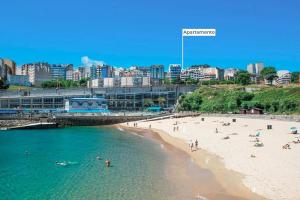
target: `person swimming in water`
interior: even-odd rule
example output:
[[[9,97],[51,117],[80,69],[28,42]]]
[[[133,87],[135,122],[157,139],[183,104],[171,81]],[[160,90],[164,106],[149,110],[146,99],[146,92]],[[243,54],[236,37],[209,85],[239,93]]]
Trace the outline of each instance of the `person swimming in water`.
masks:
[[[110,167],[111,163],[111,161],[110,160],[106,160],[105,163],[107,167]]]
[[[56,165],[63,166],[67,166],[69,164],[65,161],[61,162],[56,161]]]

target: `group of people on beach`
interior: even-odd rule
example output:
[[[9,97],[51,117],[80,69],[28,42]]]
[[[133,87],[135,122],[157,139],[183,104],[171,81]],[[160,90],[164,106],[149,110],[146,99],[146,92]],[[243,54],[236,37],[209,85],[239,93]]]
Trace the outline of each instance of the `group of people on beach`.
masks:
[[[137,127],[137,123],[135,121],[133,125],[135,126],[133,127]]]
[[[179,126],[174,126],[173,129],[173,131],[178,131],[179,130]]]
[[[191,151],[192,152],[198,150],[198,140],[196,139],[194,143],[192,140],[190,140],[189,147]],[[194,148],[195,146],[195,150]]]

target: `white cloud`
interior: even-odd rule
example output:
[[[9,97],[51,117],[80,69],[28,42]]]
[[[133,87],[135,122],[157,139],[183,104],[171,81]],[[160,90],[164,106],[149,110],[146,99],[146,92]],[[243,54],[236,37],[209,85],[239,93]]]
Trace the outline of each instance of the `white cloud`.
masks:
[[[104,63],[105,65],[104,61],[93,60],[91,59],[87,56],[83,56],[82,58],[81,56],[81,61],[84,66],[89,66],[89,67],[93,65],[99,65],[103,66]]]

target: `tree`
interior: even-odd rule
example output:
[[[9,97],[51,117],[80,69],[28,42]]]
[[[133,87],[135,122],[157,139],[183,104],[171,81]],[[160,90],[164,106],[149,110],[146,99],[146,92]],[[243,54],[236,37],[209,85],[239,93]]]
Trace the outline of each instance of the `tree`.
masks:
[[[291,82],[294,83],[299,83],[299,80],[300,72],[292,72],[291,77]]]
[[[235,75],[236,79],[236,81],[237,83],[242,85],[246,85],[250,84],[251,80],[250,78],[250,74],[246,71],[244,71],[240,70],[242,71],[237,71]]]
[[[262,68],[261,75],[264,79],[267,75],[268,76],[273,75],[277,73],[276,69],[273,67],[265,67],[263,70]]]
[[[261,76],[265,79],[272,85],[273,81],[277,76],[277,72],[275,68],[273,67],[268,67],[264,68],[261,72]]]
[[[166,77],[163,81],[164,84],[166,85],[170,85],[171,84],[171,80],[167,78]]]
[[[89,81],[89,78],[83,78],[79,80],[79,85],[81,86],[85,86],[83,87],[87,86],[87,82]]]
[[[148,98],[149,99],[144,99],[144,106],[148,107],[153,105],[154,104],[153,100]]]
[[[164,97],[159,97],[157,100],[160,106],[164,105],[165,101],[166,103],[166,98]]]
[[[7,89],[9,86],[5,84],[4,80],[0,79],[0,89]]]

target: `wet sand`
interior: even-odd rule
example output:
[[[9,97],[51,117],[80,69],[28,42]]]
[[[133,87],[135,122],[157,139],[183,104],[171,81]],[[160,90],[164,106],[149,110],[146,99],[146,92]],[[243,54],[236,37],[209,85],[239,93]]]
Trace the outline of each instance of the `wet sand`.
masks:
[[[174,188],[172,196],[175,196],[175,199],[195,199],[226,200],[246,200],[265,199],[252,192],[242,184],[242,175],[226,169],[223,163],[216,156],[212,155],[201,149],[191,153],[182,140],[174,138],[163,132],[151,129],[135,128],[119,125],[117,127],[129,133],[141,136],[155,141],[161,144],[161,148],[167,153],[167,163],[165,167],[165,174],[168,180],[173,184]]]

